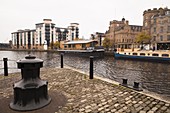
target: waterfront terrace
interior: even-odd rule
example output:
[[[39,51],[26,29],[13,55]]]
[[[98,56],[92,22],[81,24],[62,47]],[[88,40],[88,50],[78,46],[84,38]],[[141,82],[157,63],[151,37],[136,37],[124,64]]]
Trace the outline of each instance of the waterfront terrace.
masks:
[[[41,109],[36,110],[23,113],[170,113],[170,103],[146,95],[139,92],[134,91],[134,90],[123,87],[112,81],[108,82],[107,80],[99,79],[100,78],[89,79],[88,75],[84,74],[72,69],[66,68],[42,68],[40,74],[41,74],[41,78],[48,81],[48,89],[49,94],[52,99],[51,103],[45,107]],[[13,96],[13,91],[12,84],[20,79],[20,73],[9,74],[9,76],[4,78],[5,77],[0,76],[0,113],[18,113],[18,111],[14,111],[9,108],[9,104]]]

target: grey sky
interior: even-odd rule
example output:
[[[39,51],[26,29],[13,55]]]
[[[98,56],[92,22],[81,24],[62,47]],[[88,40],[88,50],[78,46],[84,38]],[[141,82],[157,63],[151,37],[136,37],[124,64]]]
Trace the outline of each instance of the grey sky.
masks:
[[[71,23],[79,23],[80,33],[80,37],[89,38],[91,33],[98,32],[104,32],[108,29],[110,20],[120,20],[124,17],[125,19],[129,20],[129,24],[134,25],[142,25],[143,15],[143,11],[149,9],[164,7],[170,8],[170,0],[0,0],[0,38],[0,42],[8,42],[11,38],[11,32],[17,31],[19,29],[35,29],[35,24],[43,22],[43,19],[52,19],[53,23],[55,23],[57,27],[67,27]]]

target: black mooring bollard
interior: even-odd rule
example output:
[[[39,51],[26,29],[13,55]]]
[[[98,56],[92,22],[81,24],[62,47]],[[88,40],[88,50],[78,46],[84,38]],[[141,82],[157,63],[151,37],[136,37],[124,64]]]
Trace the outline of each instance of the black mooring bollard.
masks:
[[[21,69],[21,74],[22,79],[15,83],[14,83],[13,87],[14,91],[14,98],[10,104],[10,108],[17,111],[29,111],[39,109],[46,106],[47,105],[51,102],[51,99],[48,94],[48,82],[41,79],[40,76],[40,68],[44,67],[43,66],[43,60],[39,59],[32,55],[28,55],[24,58],[26,59],[19,60],[17,61],[17,65],[18,69]]]
[[[61,53],[61,68],[63,68],[63,53]]]
[[[89,79],[93,79],[93,58],[95,57],[91,56],[90,57],[90,71],[89,75],[90,73]]]
[[[135,88],[139,88],[139,82],[134,82],[134,86],[133,87]]]
[[[127,85],[127,79],[123,78],[125,79],[122,79],[123,81],[122,85]]]
[[[4,64],[4,76],[8,76],[8,64],[7,63],[8,59],[7,58],[3,58]]]

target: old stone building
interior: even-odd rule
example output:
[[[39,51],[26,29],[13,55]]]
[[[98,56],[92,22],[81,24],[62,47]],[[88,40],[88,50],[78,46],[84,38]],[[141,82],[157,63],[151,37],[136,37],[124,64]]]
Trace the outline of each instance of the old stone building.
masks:
[[[135,43],[135,39],[138,34],[142,32],[144,32],[150,35],[151,37],[151,47],[155,47],[156,50],[169,50],[170,48],[170,9],[166,8],[158,8],[160,9],[155,8],[146,10],[143,12],[143,26],[135,25],[129,25],[129,22],[124,18],[120,21],[114,20],[110,22],[109,30],[105,33],[106,38],[110,38],[113,43],[113,47],[116,48],[121,48],[125,49],[134,48],[140,47],[136,44]]]
[[[170,9],[166,8],[162,9],[164,8],[158,8],[160,9],[154,8],[152,9],[154,10],[149,9],[144,11],[143,14],[143,31],[147,32],[150,36],[152,33],[151,32],[151,28],[153,23],[151,23],[152,20],[155,15],[163,16],[164,15],[168,12],[166,11],[170,11]]]
[[[142,26],[136,25],[129,25],[129,21],[124,19],[123,17],[121,21],[114,20],[110,22],[109,30],[107,31],[106,32],[105,36],[110,39],[113,43],[113,48],[131,49],[136,47],[134,46],[138,46],[135,43],[135,37],[139,34],[137,33],[141,33],[142,29]]]
[[[157,49],[155,50],[169,50],[170,48],[170,9],[166,8],[158,8],[160,9],[154,8],[153,10],[149,9],[145,11],[144,10],[143,17],[143,30],[147,32],[151,35],[152,39],[151,41],[151,45]]]

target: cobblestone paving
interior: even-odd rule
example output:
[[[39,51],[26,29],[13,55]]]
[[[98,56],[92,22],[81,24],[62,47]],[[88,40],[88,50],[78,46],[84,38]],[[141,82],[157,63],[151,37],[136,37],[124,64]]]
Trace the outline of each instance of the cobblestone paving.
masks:
[[[41,78],[47,80],[48,80],[49,84],[48,85],[48,90],[51,91],[56,91],[60,92],[64,95],[65,95],[67,99],[67,104],[66,102],[65,106],[60,106],[58,111],[54,112],[57,113],[170,113],[170,104],[153,98],[136,92],[130,89],[120,86],[108,83],[101,80],[96,79],[90,80],[88,76],[72,70],[68,69],[53,68],[47,69],[43,68],[41,72]],[[0,90],[0,98],[2,98],[7,97],[13,93],[11,87],[2,90],[2,87]],[[16,75],[15,80],[17,80],[21,77],[17,76]]]

